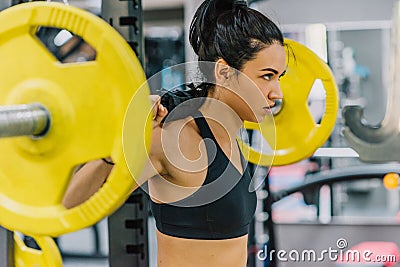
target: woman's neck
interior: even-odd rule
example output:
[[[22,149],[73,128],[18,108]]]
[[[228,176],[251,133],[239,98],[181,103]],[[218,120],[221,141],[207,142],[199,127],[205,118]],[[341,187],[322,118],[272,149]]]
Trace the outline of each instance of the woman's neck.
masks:
[[[216,122],[216,123],[212,125],[217,125],[220,127],[214,127],[213,130],[215,134],[220,135],[224,132],[227,132],[234,141],[239,131],[243,124],[242,119],[238,115],[229,105],[225,103],[222,97],[214,94],[208,96],[203,104],[199,110],[205,118],[207,118]]]

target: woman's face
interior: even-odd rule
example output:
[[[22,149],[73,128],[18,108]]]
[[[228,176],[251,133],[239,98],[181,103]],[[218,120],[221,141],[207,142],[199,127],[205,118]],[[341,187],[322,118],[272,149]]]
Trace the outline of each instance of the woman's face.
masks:
[[[267,115],[271,114],[271,108],[274,104],[274,100],[278,99],[282,99],[283,95],[280,86],[280,78],[284,75],[286,68],[286,55],[284,47],[278,43],[273,43],[273,44],[261,50],[254,59],[247,62],[243,66],[242,71],[238,74],[237,79],[232,89],[236,93],[231,98],[231,107],[234,109],[241,119],[254,122],[261,122]]]

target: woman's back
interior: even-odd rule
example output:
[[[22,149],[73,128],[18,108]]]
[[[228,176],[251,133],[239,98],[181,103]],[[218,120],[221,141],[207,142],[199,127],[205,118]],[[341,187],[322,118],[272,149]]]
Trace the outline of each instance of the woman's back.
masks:
[[[256,198],[255,193],[250,187],[250,175],[246,167],[246,163],[240,153],[236,141],[232,142],[229,138],[221,138],[218,142],[206,120],[200,112],[196,112],[193,119],[189,118],[175,122],[165,127],[166,131],[163,140],[168,151],[165,156],[165,169],[174,170],[173,175],[165,173],[149,180],[150,195],[152,196],[151,209],[156,220],[158,247],[158,258],[159,266],[244,266],[246,262],[248,225],[252,218],[256,205]],[[230,162],[228,155],[239,154],[238,162]],[[183,158],[191,158],[193,163],[190,167],[190,161],[178,161]],[[177,138],[176,132],[189,138]],[[168,155],[181,155],[176,157],[168,159]],[[186,148],[184,153],[179,147]],[[221,148],[228,147],[227,151]],[[175,191],[176,195],[170,196]]]
[[[157,227],[163,233],[183,238],[200,239],[224,239],[237,237],[246,234],[255,209],[256,201],[255,191],[250,188],[251,177],[242,154],[239,162],[232,163],[226,155],[232,152],[240,154],[238,146],[233,146],[227,151],[223,151],[208,125],[207,121],[200,112],[196,112],[194,119],[199,130],[202,140],[205,144],[207,164],[195,173],[190,165],[179,166],[180,172],[176,172],[172,175],[167,173],[154,179],[161,180],[167,178],[168,190],[161,188],[162,183],[158,182],[156,186],[158,192],[171,192],[171,188],[175,185],[177,191],[188,188],[192,191],[194,187],[198,188],[195,192],[183,198],[172,201],[157,197],[150,191],[152,196],[151,208],[156,219]],[[181,142],[179,147],[188,147],[195,149],[200,145],[187,139],[188,143]],[[174,152],[170,149],[169,153],[180,154],[184,158],[177,146]],[[177,165],[170,166],[170,159],[164,169],[177,168]],[[150,183],[150,190],[154,187],[154,184]],[[230,142],[229,139],[220,142]],[[179,180],[183,182],[173,183]]]

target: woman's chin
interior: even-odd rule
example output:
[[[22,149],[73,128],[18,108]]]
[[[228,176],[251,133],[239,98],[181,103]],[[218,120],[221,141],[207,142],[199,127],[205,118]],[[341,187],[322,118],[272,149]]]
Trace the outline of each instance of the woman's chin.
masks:
[[[260,115],[252,114],[251,116],[247,116],[247,118],[245,120],[249,122],[257,123],[261,123],[266,117],[265,115]]]

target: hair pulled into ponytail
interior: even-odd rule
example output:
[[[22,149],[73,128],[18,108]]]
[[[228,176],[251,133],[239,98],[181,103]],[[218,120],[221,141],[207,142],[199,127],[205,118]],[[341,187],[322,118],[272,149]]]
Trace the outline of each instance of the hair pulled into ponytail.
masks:
[[[199,7],[194,16],[190,27],[189,38],[190,43],[198,57],[198,61],[215,61],[222,57],[231,67],[240,70],[245,62],[254,58],[259,51],[275,42],[277,42],[283,45],[283,35],[277,26],[269,19],[259,12],[248,7],[246,1],[242,0],[231,1],[223,0],[205,0]]]
[[[264,15],[257,11],[248,7],[245,0],[205,0],[197,9],[192,20],[189,31],[189,41],[198,57],[198,61],[215,62],[219,59],[223,59],[234,69],[241,70],[246,62],[255,58],[258,52],[274,43],[284,45],[284,40],[283,35],[277,25]],[[197,85],[192,84],[189,90],[185,94],[191,97],[206,97],[215,84],[214,69],[212,69],[206,64],[199,64],[199,68],[205,78],[205,82]]]
[[[195,53],[199,56],[199,61],[210,61],[206,58],[208,54],[212,54],[208,51],[212,49],[212,45],[214,41],[215,33],[215,29],[217,26],[217,21],[220,14],[224,12],[232,10],[234,6],[234,1],[214,0],[209,1],[204,1],[199,7],[191,23],[189,35],[189,39],[190,43],[193,48]]]

